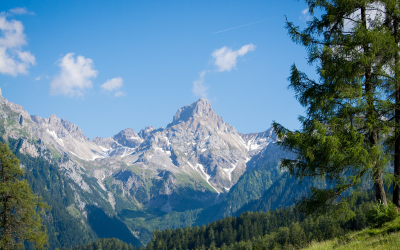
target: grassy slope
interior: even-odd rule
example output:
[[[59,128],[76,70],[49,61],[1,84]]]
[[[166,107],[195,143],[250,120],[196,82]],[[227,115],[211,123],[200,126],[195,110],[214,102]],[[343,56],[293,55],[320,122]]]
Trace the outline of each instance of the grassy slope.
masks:
[[[400,249],[400,216],[393,221],[386,223],[380,228],[371,228],[363,230],[358,232],[354,232],[349,234],[345,237],[341,239],[335,239],[327,241],[321,242],[313,243],[308,247],[304,249],[312,250],[333,249],[337,250],[358,249]]]

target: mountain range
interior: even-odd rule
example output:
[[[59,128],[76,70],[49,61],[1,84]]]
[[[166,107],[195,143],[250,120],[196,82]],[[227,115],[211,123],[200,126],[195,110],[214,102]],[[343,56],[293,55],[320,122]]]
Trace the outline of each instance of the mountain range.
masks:
[[[242,134],[218,116],[206,99],[200,99],[190,105],[178,109],[171,122],[164,128],[156,128],[149,126],[137,132],[130,128],[125,129],[109,138],[96,137],[91,141],[78,126],[53,114],[48,119],[29,114],[22,106],[12,103],[0,95],[0,136],[21,160],[21,167],[26,169],[28,179],[36,192],[59,210],[50,212],[46,227],[54,229],[48,231],[51,247],[71,246],[78,243],[84,243],[99,237],[114,237],[114,232],[124,232],[124,240],[136,245],[145,244],[151,239],[151,231],[156,228],[179,227],[203,223],[234,214],[246,207],[253,210],[261,206],[255,204],[259,198],[269,196],[265,192],[283,176],[288,175],[279,168],[279,159],[294,156],[280,149],[276,143],[278,139],[272,127],[261,133]],[[80,229],[85,236],[75,240],[62,239],[61,226],[57,223],[59,214],[69,218],[69,225]],[[43,172],[43,164],[48,164],[51,171]],[[45,192],[55,193],[50,198]],[[282,205],[289,205],[293,202],[288,201]]]

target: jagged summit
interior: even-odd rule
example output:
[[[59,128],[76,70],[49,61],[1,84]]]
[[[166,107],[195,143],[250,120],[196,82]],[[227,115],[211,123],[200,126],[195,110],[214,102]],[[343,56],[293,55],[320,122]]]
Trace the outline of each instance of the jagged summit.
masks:
[[[188,106],[185,106],[179,109],[173,118],[173,120],[167,127],[173,126],[182,122],[185,122],[191,119],[197,118],[217,121],[222,121],[222,117],[221,119],[212,108],[212,107],[208,100],[204,99],[205,98],[200,98],[199,100],[195,102]]]
[[[119,137],[138,137],[138,135],[132,128],[128,128],[126,129],[125,129],[121,131],[113,137],[115,139]]]
[[[143,139],[139,137],[139,136],[133,129],[129,128],[119,132],[118,134],[112,137],[113,139],[121,145],[134,148],[141,144],[143,141]]]
[[[43,118],[39,116],[33,115],[30,116],[32,120],[33,121],[40,126],[46,128],[50,131],[55,131],[56,135],[60,137],[65,137],[69,135],[76,139],[80,141],[86,141],[86,142],[90,141],[90,139],[86,137],[82,130],[76,125],[62,118],[58,118],[55,114],[51,114],[48,118]]]
[[[153,132],[158,131],[152,126],[148,126],[146,127],[144,128],[146,129],[141,129],[139,133],[137,134],[143,139],[147,139]]]

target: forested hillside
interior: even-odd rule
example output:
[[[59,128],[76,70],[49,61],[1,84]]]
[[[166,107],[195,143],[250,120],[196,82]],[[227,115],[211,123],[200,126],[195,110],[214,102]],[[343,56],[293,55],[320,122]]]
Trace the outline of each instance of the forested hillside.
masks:
[[[299,200],[303,197],[307,196],[309,191],[310,187],[315,187],[322,188],[326,187],[326,183],[322,181],[306,179],[301,182],[290,174],[289,172],[284,172],[281,177],[272,184],[270,188],[265,191],[262,196],[258,199],[253,200],[247,203],[239,209],[236,213],[238,215],[243,212],[248,211],[264,211],[264,212],[278,208],[292,206],[295,200]]]
[[[252,211],[256,212],[260,210],[266,212],[278,208],[292,206],[295,200],[299,200],[308,194],[310,187],[317,187],[322,188],[326,186],[325,181],[309,180],[304,180],[301,182],[287,172],[280,172],[278,162],[273,162],[255,169],[251,169],[244,173],[237,183],[228,194],[226,198],[220,203],[206,208],[200,212],[196,221],[196,225],[206,224],[227,216],[239,215],[244,212],[248,211]],[[274,178],[270,177],[275,174]]]
[[[239,179],[235,185],[231,188],[226,196],[218,203],[203,209],[196,221],[197,225],[205,224],[227,216],[235,215],[248,210],[242,210],[246,204],[254,202],[260,199],[264,195],[273,197],[274,202],[280,202],[277,196],[282,195],[285,191],[291,185],[299,183],[292,178],[287,181],[288,176],[280,168],[279,160],[284,157],[292,158],[293,154],[283,150],[275,143],[271,143],[258,154],[253,157],[247,164],[247,169]],[[304,193],[310,186],[310,182],[305,182],[302,186],[302,192],[297,192],[300,190],[293,190],[287,198],[284,204],[272,204],[272,208],[279,207],[282,205],[292,205],[295,198],[301,198]],[[283,181],[287,185],[284,187],[276,187],[278,179],[280,184]]]
[[[72,215],[73,211],[68,211],[69,206],[75,201],[74,192],[70,186],[70,182],[60,171],[56,162],[51,163],[42,157],[33,158],[28,155],[20,153],[21,141],[8,138],[8,144],[10,148],[17,157],[25,170],[25,177],[28,181],[33,191],[43,197],[43,199],[51,208],[46,215],[47,218],[43,220],[46,227],[49,238],[49,244],[50,248],[67,246],[67,247],[85,243],[90,241],[96,239],[95,233],[83,223],[77,219]]]
[[[111,218],[100,209],[94,210],[88,210],[88,222],[81,221],[73,215],[77,212],[72,205],[75,201],[74,191],[72,187],[76,189],[81,188],[68,179],[61,172],[56,161],[50,161],[42,157],[38,157],[34,158],[26,154],[23,154],[19,151],[23,140],[16,140],[8,137],[8,141],[2,141],[8,144],[10,148],[20,161],[21,166],[26,170],[24,178],[27,179],[34,193],[39,194],[47,204],[51,206],[43,221],[47,229],[47,233],[49,237],[49,245],[50,249],[75,246],[90,242],[100,237],[118,237],[132,244],[140,246],[141,244],[130,232],[124,223],[115,218]],[[97,194],[93,194],[90,198],[102,203],[102,200],[95,196]],[[51,159],[51,154],[48,150],[42,153]],[[111,225],[113,230],[107,230],[104,234],[104,228],[110,228]],[[101,224],[102,221],[109,225]],[[27,245],[28,250],[31,245]]]
[[[122,241],[114,238],[110,239],[100,239],[95,242],[88,244],[73,247],[71,250],[122,250],[137,250],[136,246],[133,246]],[[141,249],[140,247],[137,249]]]
[[[237,217],[227,217],[207,225],[197,226],[190,228],[189,227],[177,229],[157,230],[153,232],[153,238],[146,248],[148,250],[175,249],[213,249],[223,247],[223,249],[241,249],[240,247],[257,245],[261,249],[271,249],[291,246],[296,248],[304,246],[314,240],[319,241],[335,237],[342,236],[347,232],[362,229],[371,224],[367,221],[365,213],[372,207],[374,199],[373,192],[359,194],[355,203],[351,206],[351,210],[355,213],[355,217],[348,221],[336,219],[328,213],[320,217],[310,216],[306,216],[302,213],[296,211],[294,207],[277,209],[277,210],[265,212],[245,212]]]

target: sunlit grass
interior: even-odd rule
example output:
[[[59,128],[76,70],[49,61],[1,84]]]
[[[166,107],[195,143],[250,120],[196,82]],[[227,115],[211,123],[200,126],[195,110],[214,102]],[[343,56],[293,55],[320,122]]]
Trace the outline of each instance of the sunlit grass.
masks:
[[[385,224],[380,228],[371,228],[367,229],[357,232],[351,233],[342,238],[337,238],[332,240],[321,242],[313,242],[309,247],[305,248],[310,250],[335,249],[341,250],[348,249],[361,249],[365,250],[374,249],[400,249],[400,217],[393,221]]]

